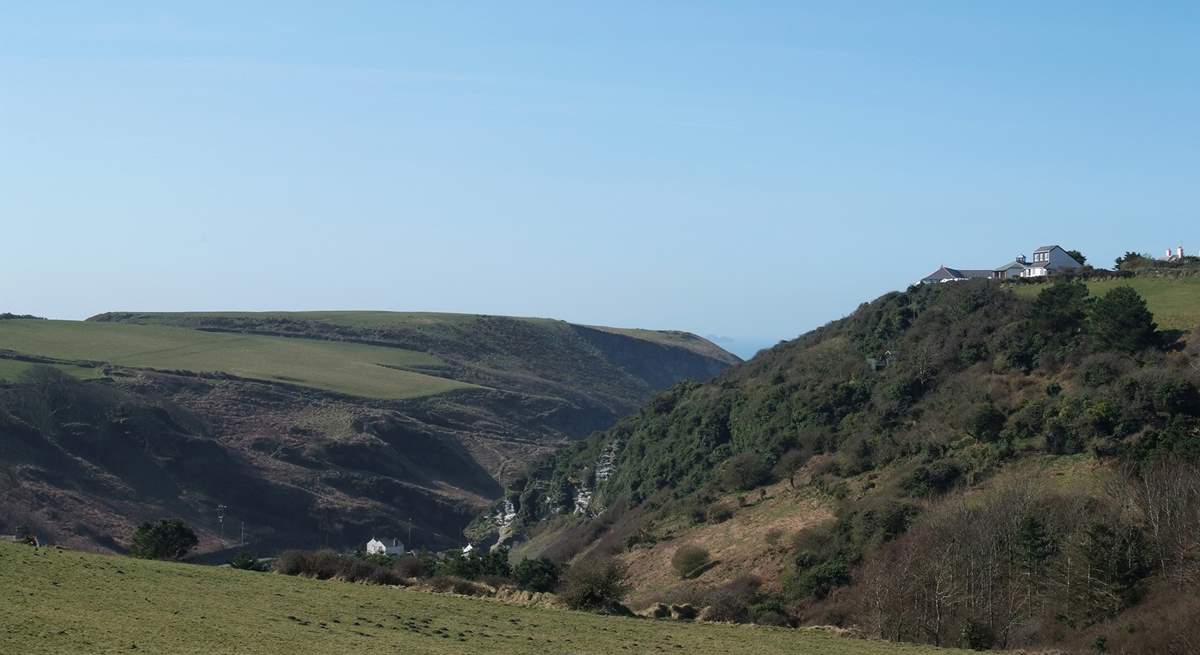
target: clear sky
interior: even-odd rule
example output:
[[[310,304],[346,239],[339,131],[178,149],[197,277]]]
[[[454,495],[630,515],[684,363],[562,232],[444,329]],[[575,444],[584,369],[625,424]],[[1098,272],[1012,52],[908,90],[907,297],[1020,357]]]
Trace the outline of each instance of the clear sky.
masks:
[[[841,317],[860,303],[945,265],[987,269],[1049,242],[1080,250],[1101,266],[1125,250],[1200,249],[1200,4],[1193,2],[804,3],[798,2],[210,2],[187,9],[160,2],[7,2],[0,15],[0,310],[74,319],[109,310],[395,309],[547,316],[588,323],[676,329],[737,338],[726,345],[743,352]]]

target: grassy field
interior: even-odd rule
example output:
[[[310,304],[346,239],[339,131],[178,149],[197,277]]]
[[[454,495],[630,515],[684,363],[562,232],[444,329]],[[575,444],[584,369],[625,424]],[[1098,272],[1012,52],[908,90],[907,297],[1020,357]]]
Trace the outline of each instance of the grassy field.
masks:
[[[1191,330],[1200,326],[1200,277],[1180,278],[1135,277],[1127,279],[1086,281],[1090,293],[1094,296],[1102,295],[1119,286],[1128,286],[1133,288],[1144,297],[1160,328],[1168,329]],[[1043,289],[1044,285],[1018,285],[1014,288],[1018,294],[1027,297],[1034,297]]]
[[[58,359],[100,361],[128,367],[205,372],[223,372],[243,377],[290,383],[370,398],[397,399],[430,395],[472,385],[404,369],[437,367],[443,362],[430,354],[394,348],[340,342],[207,332],[170,327],[72,321],[0,320],[0,348]],[[5,368],[10,376],[17,367],[10,363]]]
[[[611,653],[763,654],[768,653],[870,655],[940,653],[952,651],[847,638],[814,631],[602,617],[563,610],[518,607],[491,601],[384,587],[309,580],[278,575],[92,555],[71,551],[0,543],[0,590],[4,608],[0,613],[0,653],[45,654],[74,653],[284,653],[291,655],[338,653],[372,654],[377,653],[490,653],[494,654]]]
[[[475,321],[489,317],[472,314],[378,311],[305,311],[301,312],[217,312],[135,313],[138,322],[188,326],[210,319],[255,319],[263,321],[280,320],[310,321],[365,330],[385,330],[398,328],[431,334],[445,334],[448,329],[467,328]],[[734,358],[707,340],[684,332],[601,326],[585,326],[598,330],[672,347],[681,348],[734,363]],[[554,319],[527,317],[504,317],[548,329],[565,329],[570,324]]]
[[[7,359],[0,359],[0,381],[15,381],[26,371],[35,364],[23,361]],[[57,368],[79,379],[92,379],[102,377],[103,373],[100,368],[66,365],[53,365]]]

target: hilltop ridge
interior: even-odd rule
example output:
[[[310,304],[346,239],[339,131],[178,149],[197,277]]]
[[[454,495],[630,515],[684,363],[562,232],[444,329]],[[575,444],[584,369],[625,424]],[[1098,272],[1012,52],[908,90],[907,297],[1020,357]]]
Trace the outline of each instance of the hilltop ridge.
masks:
[[[0,429],[17,438],[0,442],[0,459],[12,473],[0,478],[0,522],[27,522],[64,543],[118,551],[134,522],[166,513],[180,515],[198,526],[204,551],[235,547],[228,531],[222,539],[215,508],[227,505],[231,519],[246,523],[255,548],[357,544],[375,534],[409,537],[419,545],[442,547],[461,543],[461,529],[527,463],[616,420],[657,391],[685,378],[707,379],[738,359],[701,338],[683,333],[582,326],[554,320],[468,315],[375,312],[235,313],[107,313],[85,321],[0,321],[0,380]]]

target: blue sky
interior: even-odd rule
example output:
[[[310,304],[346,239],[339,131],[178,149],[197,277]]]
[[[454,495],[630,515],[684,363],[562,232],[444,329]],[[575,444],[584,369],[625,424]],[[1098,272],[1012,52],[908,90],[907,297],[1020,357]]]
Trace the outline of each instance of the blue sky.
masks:
[[[235,3],[211,1],[186,8],[160,3],[6,3],[0,7],[0,210],[5,246],[0,262],[0,310],[76,319],[106,310],[325,309],[429,310],[547,316],[581,322],[686,330],[735,338],[740,351],[794,336],[939,266],[992,267],[1044,243],[1059,243],[1105,265],[1124,250],[1200,249],[1196,199],[1200,188],[1200,6],[1195,3],[991,3],[607,2]]]

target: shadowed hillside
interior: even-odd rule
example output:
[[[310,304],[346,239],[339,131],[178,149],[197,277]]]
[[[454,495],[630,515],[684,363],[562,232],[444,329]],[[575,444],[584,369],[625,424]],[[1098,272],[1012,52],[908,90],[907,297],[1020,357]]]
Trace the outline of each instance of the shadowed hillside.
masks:
[[[93,321],[0,320],[0,460],[6,467],[0,482],[0,524],[30,523],[47,536],[73,545],[120,549],[137,521],[176,514],[198,526],[204,551],[236,547],[244,522],[249,541],[258,549],[354,545],[374,535],[411,539],[418,545],[444,547],[462,543],[461,528],[527,463],[608,424],[654,392],[686,377],[706,379],[737,359],[698,337],[680,333],[587,327],[549,320],[475,316],[340,312],[296,315],[109,315]],[[216,518],[219,505],[228,507],[224,539]]]

